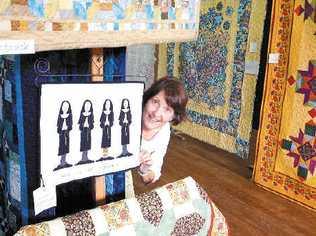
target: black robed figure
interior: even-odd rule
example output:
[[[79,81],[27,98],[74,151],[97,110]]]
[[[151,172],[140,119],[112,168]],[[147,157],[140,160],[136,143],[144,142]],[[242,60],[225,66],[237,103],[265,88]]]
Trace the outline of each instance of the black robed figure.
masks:
[[[70,105],[69,101],[65,100],[61,104],[59,111],[57,122],[57,132],[59,135],[59,141],[58,156],[61,156],[60,163],[55,169],[54,167],[54,171],[60,169],[65,168],[73,166],[72,165],[66,162],[66,156],[69,152],[70,142],[69,133],[72,129],[73,122],[72,115],[71,105]]]
[[[102,140],[101,144],[102,152],[102,156],[98,161],[107,160],[111,160],[115,158],[111,156],[108,156],[108,149],[111,145],[111,129],[113,125],[114,118],[113,107],[112,101],[110,99],[106,99],[103,105],[102,113],[100,119],[100,126],[102,129]]]
[[[132,122],[132,118],[130,106],[130,103],[128,99],[124,98],[122,101],[121,105],[121,109],[119,117],[119,124],[121,127],[121,138],[122,152],[118,157],[118,158],[128,156],[134,155],[132,153],[128,152],[127,147],[127,146],[130,142],[130,132],[129,127]]]
[[[93,161],[88,159],[88,152],[91,148],[91,131],[94,127],[94,119],[92,102],[89,99],[85,100],[82,106],[80,117],[78,122],[80,131],[81,131],[80,148],[81,153],[82,151],[82,159],[75,165],[85,164],[95,162]]]

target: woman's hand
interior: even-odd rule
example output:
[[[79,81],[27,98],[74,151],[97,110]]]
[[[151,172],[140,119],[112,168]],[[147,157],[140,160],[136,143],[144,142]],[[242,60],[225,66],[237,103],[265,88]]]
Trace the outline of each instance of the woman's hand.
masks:
[[[140,153],[139,157],[140,159],[139,174],[141,175],[143,182],[147,184],[150,183],[154,180],[154,172],[150,170],[150,166],[151,167],[153,162],[152,159],[151,154],[153,154],[145,150],[142,150]]]
[[[155,182],[154,179],[155,175],[153,171],[149,170],[145,175],[141,175],[142,179],[142,181],[146,184],[154,183]]]
[[[144,165],[151,166],[152,164],[152,159],[151,155],[152,153],[147,152],[149,151],[143,150],[142,150],[139,155],[140,163],[140,165]]]

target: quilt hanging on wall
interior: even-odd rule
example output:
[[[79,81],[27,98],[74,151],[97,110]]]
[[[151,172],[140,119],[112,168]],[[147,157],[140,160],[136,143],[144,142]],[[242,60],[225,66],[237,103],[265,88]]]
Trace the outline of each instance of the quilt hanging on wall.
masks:
[[[139,165],[138,156],[140,146],[141,124],[143,83],[133,83],[99,83],[77,84],[43,84],[41,88],[41,112],[40,125],[41,147],[41,174],[45,183],[49,183],[55,185],[91,176],[96,176],[128,169]]]
[[[124,46],[134,44],[185,41],[196,39],[198,28],[199,10],[200,0],[161,0],[147,1],[137,0],[133,1],[129,0],[114,1],[110,0],[48,0],[44,1],[22,0],[1,0],[0,7],[0,39],[26,39],[35,40],[35,45],[36,51],[40,51],[79,48],[113,47]]]
[[[156,45],[150,44],[143,44],[141,45],[134,45],[126,47],[126,80],[131,81],[142,80],[145,84],[145,90],[149,88],[154,81],[155,77],[155,68],[156,54],[155,56],[156,50]]]
[[[260,133],[257,152],[254,179],[257,184],[303,205],[316,210],[316,99],[315,95],[316,69],[316,1],[287,1],[275,1],[273,13],[275,19],[271,24],[271,30],[269,48],[270,53],[280,53],[280,61],[276,64],[269,64],[265,81],[265,89],[261,119]]]
[[[236,1],[216,1],[201,1],[201,7],[198,39],[192,42],[182,43],[171,43],[159,46],[158,78],[167,74],[181,79],[184,83],[189,99],[187,113],[189,121],[176,127],[184,133],[228,151],[234,153],[243,158],[248,158],[250,133],[252,128],[252,115],[258,69],[260,57],[260,46],[262,41],[263,27],[265,15],[265,1],[242,0]],[[256,50],[249,51],[250,44],[256,46]],[[252,68],[246,70],[246,64],[252,65]]]
[[[6,56],[0,56],[0,79],[2,80],[0,88],[0,171],[0,235],[13,235],[13,232],[17,231],[20,226],[22,221],[21,216],[19,213],[24,205],[20,203],[25,199],[21,190],[21,185],[25,184],[25,164],[22,159],[19,147],[18,146],[20,139],[20,134],[18,130],[18,125],[19,121],[18,114],[21,111],[17,101],[17,89],[18,84],[16,80],[16,76],[18,72],[18,62],[16,57],[11,55]]]

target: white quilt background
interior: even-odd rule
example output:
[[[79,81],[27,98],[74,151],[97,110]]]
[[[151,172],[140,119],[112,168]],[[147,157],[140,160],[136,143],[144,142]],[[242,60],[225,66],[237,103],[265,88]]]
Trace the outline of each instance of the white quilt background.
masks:
[[[138,156],[140,147],[141,127],[142,99],[144,83],[130,83],[103,83],[69,84],[43,84],[41,88],[41,113],[40,117],[41,163],[41,172],[44,182],[48,184],[55,185],[91,176],[95,176],[127,169],[132,168],[139,165]],[[113,104],[114,120],[112,128],[112,138],[111,147],[108,149],[109,155],[115,157],[115,160],[109,160],[80,165],[74,165],[81,160],[82,154],[80,151],[80,133],[78,121],[83,103],[87,98],[93,103],[94,127],[91,132],[91,148],[88,152],[88,159],[96,161],[102,156],[101,140],[102,142],[102,129],[100,126],[100,118],[104,101],[109,98]],[[66,156],[66,161],[74,166],[53,171],[60,162],[60,156],[58,156],[59,136],[57,132],[57,121],[61,102],[68,99],[71,105],[73,120],[73,124],[72,129],[69,134],[70,140],[70,145],[69,152]],[[134,155],[127,157],[117,158],[122,153],[121,136],[121,127],[119,124],[119,116],[121,107],[121,103],[124,98],[129,99],[132,118],[132,122],[130,126],[130,144],[127,145],[128,151]]]

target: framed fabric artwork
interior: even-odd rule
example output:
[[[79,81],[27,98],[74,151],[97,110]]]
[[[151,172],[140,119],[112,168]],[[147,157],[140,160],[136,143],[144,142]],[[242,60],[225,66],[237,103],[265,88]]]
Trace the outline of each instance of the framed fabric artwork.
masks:
[[[135,167],[139,165],[138,156],[140,146],[142,103],[142,98],[144,87],[143,83],[131,83],[96,83],[74,84],[42,84],[41,89],[40,141],[41,140],[40,150],[41,174],[44,182],[52,185],[56,185],[74,180],[92,176],[96,176],[127,169]]]

